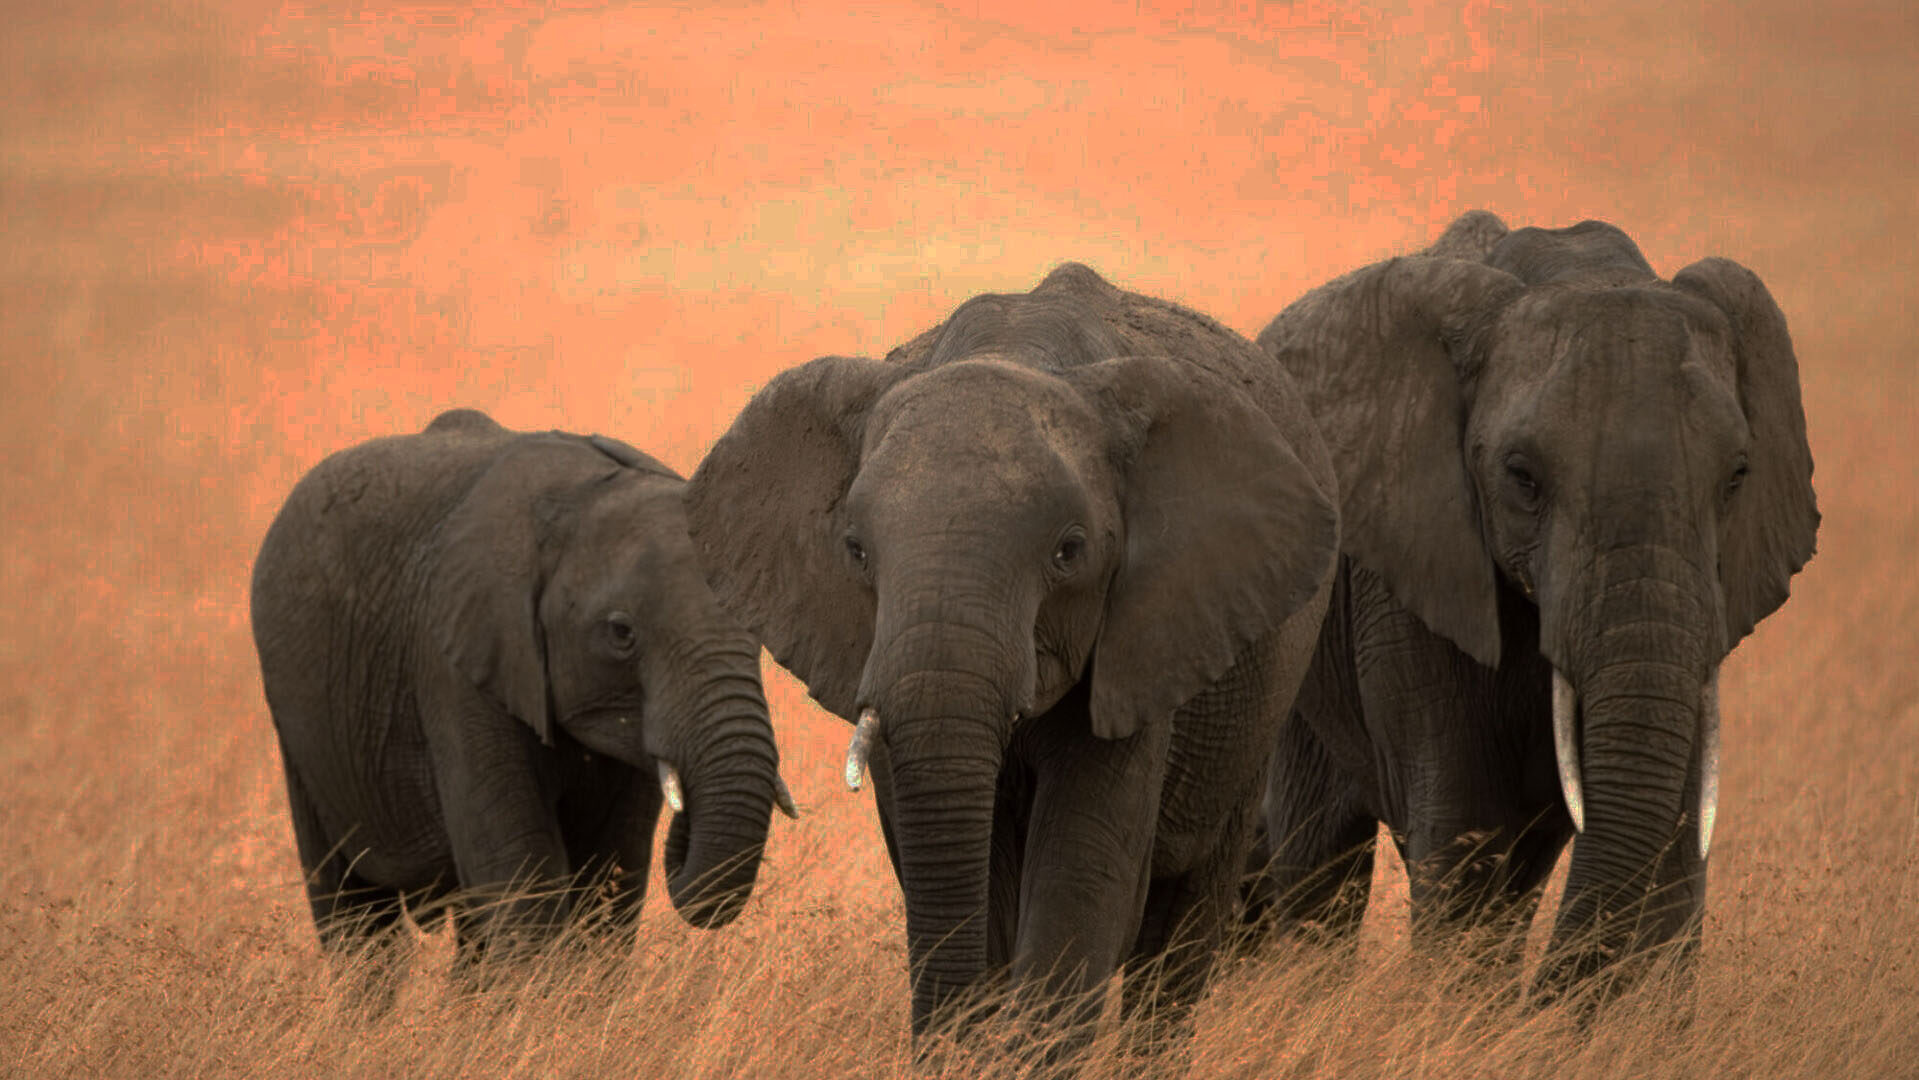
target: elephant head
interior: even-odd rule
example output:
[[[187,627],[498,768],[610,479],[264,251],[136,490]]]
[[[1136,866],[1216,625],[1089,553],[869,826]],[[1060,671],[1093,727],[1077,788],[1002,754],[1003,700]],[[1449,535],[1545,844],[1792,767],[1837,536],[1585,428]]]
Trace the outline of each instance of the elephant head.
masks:
[[[557,729],[588,749],[657,776],[675,812],[664,855],[675,909],[694,925],[713,927],[732,921],[752,889],[774,802],[792,813],[792,801],[778,775],[778,755],[760,682],[758,642],[722,610],[703,580],[686,530],[681,479],[655,460],[614,439],[553,434],[519,439],[480,475],[446,519],[435,556],[427,617],[431,641],[455,669],[499,708],[526,723],[546,746],[554,746]]]
[[[1552,664],[1555,752],[1568,811],[1578,832],[1547,980],[1556,986],[1618,956],[1693,933],[1700,910],[1717,794],[1717,669],[1729,650],[1786,599],[1789,580],[1811,557],[1818,523],[1795,358],[1783,315],[1755,274],[1726,259],[1704,259],[1662,282],[1624,232],[1603,223],[1509,232],[1490,213],[1465,216],[1427,255],[1385,260],[1306,294],[1269,325],[1259,342],[1297,377],[1332,449],[1341,487],[1344,552],[1383,579],[1397,601],[1480,663],[1498,667],[1504,649],[1534,644],[1502,642],[1495,590],[1510,587],[1538,605],[1540,654]]]
[[[1166,355],[1126,355],[1104,312],[1120,294],[1085,268],[1068,265],[1028,295],[978,297],[889,361],[825,357],[781,374],[752,398],[689,483],[689,522],[714,589],[827,710],[860,723],[848,768],[855,780],[868,739],[884,743],[893,786],[891,813],[905,900],[916,1031],[942,1002],[983,976],[987,964],[984,917],[996,782],[1016,725],[1079,722],[1107,740],[1169,722],[1174,708],[1227,670],[1239,654],[1314,595],[1335,554],[1336,513],[1274,426],[1238,387]]]

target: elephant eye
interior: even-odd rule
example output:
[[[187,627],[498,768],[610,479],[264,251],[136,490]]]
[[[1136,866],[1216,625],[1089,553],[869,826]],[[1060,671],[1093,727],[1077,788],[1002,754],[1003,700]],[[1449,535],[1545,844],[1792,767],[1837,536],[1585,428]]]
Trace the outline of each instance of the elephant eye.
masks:
[[[1062,538],[1058,543],[1052,557],[1053,563],[1056,569],[1063,572],[1072,569],[1083,553],[1085,543],[1083,535],[1073,532]]]
[[[849,535],[844,538],[845,549],[857,567],[864,569],[867,563],[867,553],[860,541],[854,536]]]
[[[605,622],[606,634],[616,653],[623,656],[631,653],[637,642],[637,632],[632,616],[622,611],[615,611],[607,616]]]
[[[1748,462],[1742,459],[1735,466],[1726,484],[1726,492],[1729,497],[1741,488],[1749,471]]]
[[[1523,501],[1529,504],[1538,498],[1538,484],[1536,479],[1523,462],[1509,461],[1506,465],[1506,474],[1513,488]]]

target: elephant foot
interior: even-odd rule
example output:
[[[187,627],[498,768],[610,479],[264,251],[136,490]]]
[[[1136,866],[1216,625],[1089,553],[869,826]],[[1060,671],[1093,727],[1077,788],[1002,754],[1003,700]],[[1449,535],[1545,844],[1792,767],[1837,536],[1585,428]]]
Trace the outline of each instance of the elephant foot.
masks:
[[[1534,1009],[1562,1008],[1582,1031],[1588,1030],[1626,996],[1656,995],[1662,1004],[1652,1012],[1672,1026],[1674,1034],[1681,1034],[1691,1025],[1697,998],[1697,940],[1682,940],[1626,952],[1618,948],[1593,947],[1550,954],[1532,984],[1529,1002]]]
[[[348,973],[342,996],[342,1012],[355,1021],[365,1024],[377,1023],[392,1013],[405,975],[398,965],[382,964],[376,968]]]
[[[412,950],[410,941],[397,931],[390,930],[375,937],[362,940],[356,948],[333,942],[329,950],[333,955],[341,1012],[357,1023],[377,1023],[392,1012],[405,977]]]

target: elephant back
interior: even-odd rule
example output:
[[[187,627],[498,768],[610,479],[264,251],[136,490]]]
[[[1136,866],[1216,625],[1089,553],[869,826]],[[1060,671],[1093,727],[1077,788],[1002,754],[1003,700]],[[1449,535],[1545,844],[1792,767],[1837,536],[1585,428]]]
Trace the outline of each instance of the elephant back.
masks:
[[[1575,284],[1599,287],[1631,285],[1653,281],[1658,277],[1637,245],[1624,231],[1606,222],[1587,220],[1558,230],[1527,226],[1505,234],[1486,252],[1485,263],[1510,274],[1527,286],[1564,285]]]

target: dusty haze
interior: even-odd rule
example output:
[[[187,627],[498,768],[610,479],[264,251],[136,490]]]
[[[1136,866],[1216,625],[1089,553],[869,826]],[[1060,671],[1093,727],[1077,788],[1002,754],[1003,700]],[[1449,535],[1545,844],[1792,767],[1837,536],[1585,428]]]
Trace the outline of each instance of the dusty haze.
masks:
[[[1709,253],[1738,258],[1769,283],[1796,337],[1824,527],[1792,599],[1726,663],[1724,789],[1698,1002],[1690,1029],[1662,1023],[1658,997],[1642,994],[1586,1040],[1554,1014],[1525,1018],[1407,967],[1401,870],[1388,859],[1357,970],[1324,978],[1274,950],[1230,972],[1203,1011],[1189,1059],[1152,1068],[1201,1076],[1911,1075],[1919,1058],[1919,717],[1914,331],[1919,18],[1909,4],[1614,2],[1592,17],[1531,5],[1236,5],[1232,12],[1009,0],[894,5],[885,17],[747,4],[630,7],[320,3],[284,6],[13,5],[0,46],[0,569],[0,1071],[12,1075],[898,1075],[906,1066],[903,918],[870,805],[835,782],[846,731],[768,663],[769,697],[803,822],[776,821],[760,892],[735,928],[704,936],[679,923],[656,886],[637,947],[604,981],[562,971],[522,995],[475,1003],[443,992],[446,942],[428,939],[395,1020],[362,1028],[343,1015],[312,938],[245,612],[249,565],[267,523],[296,478],[330,451],[473,405],[511,426],[615,433],[688,473],[740,405],[775,372],[824,353],[883,353],[978,291],[1024,291],[1063,259],[1209,312],[1249,336],[1302,290],[1361,263],[1425,245],[1460,211],[1485,206],[1516,226],[1605,218],[1628,230],[1663,275]]]

